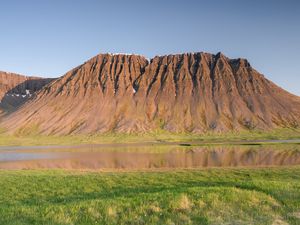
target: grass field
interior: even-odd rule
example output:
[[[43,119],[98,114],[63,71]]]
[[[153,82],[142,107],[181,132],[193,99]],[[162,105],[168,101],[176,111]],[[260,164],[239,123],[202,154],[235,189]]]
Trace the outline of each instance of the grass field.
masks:
[[[168,171],[134,172],[88,172],[51,170],[53,171],[10,171],[4,170],[0,171],[0,224],[152,224],[300,224],[300,167],[288,167],[290,168],[229,169],[186,170]]]
[[[32,133],[20,134],[19,133],[11,135],[6,134],[4,130],[0,133],[0,146],[8,146],[15,145],[19,146],[48,145],[69,145],[88,144],[111,143],[124,143],[147,142],[158,142],[156,143],[164,142],[187,141],[194,142],[192,141],[215,142],[223,142],[254,140],[295,139],[300,139],[300,129],[285,128],[269,131],[246,131],[226,133],[209,133],[203,134],[181,133],[172,133],[161,130],[155,132],[145,133],[110,133],[91,135],[79,135],[57,136],[52,136],[40,135]]]

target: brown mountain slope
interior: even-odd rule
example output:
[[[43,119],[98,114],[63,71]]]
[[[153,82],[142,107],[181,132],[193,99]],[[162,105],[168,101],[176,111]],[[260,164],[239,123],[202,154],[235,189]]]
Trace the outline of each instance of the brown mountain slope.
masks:
[[[6,112],[10,112],[16,110],[20,106],[30,99],[35,93],[52,80],[53,79],[47,79],[36,77],[31,77],[10,73],[0,71],[0,114]]]
[[[194,53],[154,57],[149,63],[143,56],[118,54],[119,55],[101,54],[91,59],[82,65],[72,70],[62,77],[44,87],[33,100],[28,102],[19,110],[5,117],[0,125],[12,132],[29,129],[34,125],[41,133],[50,134],[91,133],[112,131],[121,132],[137,132],[161,129],[177,132],[187,131],[192,132],[222,131],[246,129],[269,129],[279,127],[297,127],[300,123],[300,98],[281,89],[251,67],[246,59],[229,59],[220,53],[216,55],[205,53]]]

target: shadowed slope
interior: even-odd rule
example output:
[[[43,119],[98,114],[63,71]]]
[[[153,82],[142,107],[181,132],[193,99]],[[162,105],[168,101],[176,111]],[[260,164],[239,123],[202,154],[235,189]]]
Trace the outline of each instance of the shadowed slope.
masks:
[[[2,72],[0,70],[0,113],[8,113],[14,111],[23,104],[32,98],[35,93],[47,84],[51,82],[54,79],[47,79],[36,77],[31,77],[19,75],[18,74]]]

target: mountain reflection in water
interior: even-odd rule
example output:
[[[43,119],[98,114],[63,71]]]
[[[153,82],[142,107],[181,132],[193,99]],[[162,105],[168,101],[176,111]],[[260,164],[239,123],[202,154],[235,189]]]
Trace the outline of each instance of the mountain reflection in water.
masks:
[[[0,151],[0,168],[5,169],[37,169],[42,168],[49,169],[53,168],[72,169],[123,169],[134,170],[138,169],[181,168],[198,168],[221,167],[248,167],[277,166],[300,165],[300,145],[287,144],[289,145],[243,146],[217,146],[211,147],[169,146],[151,146],[133,147],[101,148],[84,146],[75,148],[35,149]]]

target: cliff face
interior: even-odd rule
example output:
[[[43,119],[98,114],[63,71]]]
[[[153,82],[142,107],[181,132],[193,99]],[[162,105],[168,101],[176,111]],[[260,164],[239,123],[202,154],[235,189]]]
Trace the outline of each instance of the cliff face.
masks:
[[[7,113],[16,110],[20,106],[33,97],[37,91],[41,89],[53,79],[45,79],[37,77],[31,77],[19,75],[18,74],[2,72],[0,70],[0,114],[5,112]]]
[[[177,132],[185,131],[202,133],[209,131],[218,131],[225,132],[230,130],[253,129],[271,129],[277,127],[297,127],[300,123],[300,98],[281,89],[251,67],[246,59],[230,59],[220,53],[216,55],[205,53],[193,53],[154,57],[150,62],[145,57],[134,55],[122,55],[100,54],[41,89],[34,98],[17,111],[5,117],[1,125],[12,132],[22,129],[28,129],[33,125],[38,128],[41,133],[52,134],[91,133],[112,131],[121,132],[140,132],[161,129]]]

